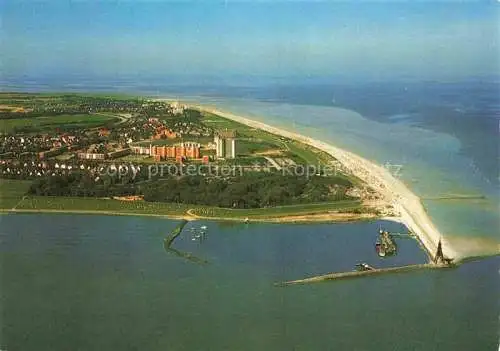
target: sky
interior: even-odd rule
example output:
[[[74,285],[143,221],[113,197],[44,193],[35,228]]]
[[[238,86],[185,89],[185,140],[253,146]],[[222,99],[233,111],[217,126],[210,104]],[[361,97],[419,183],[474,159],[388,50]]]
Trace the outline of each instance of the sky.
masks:
[[[0,0],[0,75],[17,77],[62,76],[67,75],[96,77],[145,76],[167,76],[194,77],[202,75],[217,76],[292,77],[323,76],[365,79],[396,79],[403,78],[429,80],[464,79],[476,77],[490,77],[498,74],[499,48],[499,2],[423,2],[415,3],[393,2],[272,2],[268,1],[254,2],[134,1],[26,1]]]

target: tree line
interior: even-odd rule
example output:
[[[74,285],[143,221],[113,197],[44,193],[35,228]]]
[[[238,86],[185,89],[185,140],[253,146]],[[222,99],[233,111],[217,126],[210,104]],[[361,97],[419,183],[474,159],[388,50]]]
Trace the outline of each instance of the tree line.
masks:
[[[29,191],[30,195],[47,196],[67,196],[106,197],[136,195],[144,195],[144,201],[191,204],[230,208],[261,208],[295,204],[342,200],[347,199],[346,190],[353,185],[348,180],[341,177],[305,177],[290,175],[285,176],[277,173],[252,173],[226,178],[195,176],[169,176],[165,178],[148,181],[134,182],[134,179],[105,176],[97,180],[89,174],[83,173],[74,173],[67,175],[47,176],[35,180],[32,184]]]

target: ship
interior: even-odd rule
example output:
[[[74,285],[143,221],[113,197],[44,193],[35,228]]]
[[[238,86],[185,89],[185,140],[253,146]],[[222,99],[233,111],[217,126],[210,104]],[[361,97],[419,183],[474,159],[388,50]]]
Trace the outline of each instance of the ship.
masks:
[[[381,257],[385,257],[385,250],[383,246],[381,244],[380,240],[377,239],[375,246],[377,254]]]
[[[389,232],[384,230],[381,228],[379,228],[379,236],[376,242],[375,247],[377,253],[380,257],[384,257],[393,255],[397,253],[397,247],[395,242],[392,236]]]

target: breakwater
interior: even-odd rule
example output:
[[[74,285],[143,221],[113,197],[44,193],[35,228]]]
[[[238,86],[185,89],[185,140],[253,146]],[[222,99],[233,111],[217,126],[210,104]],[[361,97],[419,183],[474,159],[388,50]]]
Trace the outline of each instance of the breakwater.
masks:
[[[206,264],[209,262],[206,260],[198,257],[188,252],[184,252],[171,247],[176,238],[181,234],[184,228],[188,221],[184,219],[167,235],[164,239],[163,245],[166,252],[171,253],[177,256],[198,264]]]
[[[188,221],[184,219],[170,232],[170,233],[164,240],[164,245],[169,248],[172,244],[175,239],[180,235],[184,227],[187,223]]]
[[[447,268],[454,267],[450,265],[426,264],[413,264],[415,265],[410,265],[386,268],[372,269],[371,270],[342,272],[330,273],[296,280],[286,281],[275,283],[275,286],[285,286],[294,285],[315,283],[333,280],[348,279],[361,277],[394,273],[400,273],[412,271],[426,269]]]

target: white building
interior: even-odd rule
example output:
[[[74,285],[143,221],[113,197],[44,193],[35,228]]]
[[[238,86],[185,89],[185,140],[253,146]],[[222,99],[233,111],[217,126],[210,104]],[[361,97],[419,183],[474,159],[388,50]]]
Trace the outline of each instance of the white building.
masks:
[[[224,131],[220,131],[215,133],[214,140],[216,147],[216,157],[221,158],[234,159],[236,156],[236,131],[230,131],[226,130]]]

